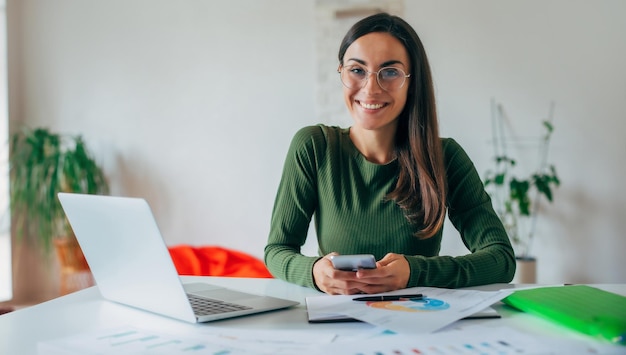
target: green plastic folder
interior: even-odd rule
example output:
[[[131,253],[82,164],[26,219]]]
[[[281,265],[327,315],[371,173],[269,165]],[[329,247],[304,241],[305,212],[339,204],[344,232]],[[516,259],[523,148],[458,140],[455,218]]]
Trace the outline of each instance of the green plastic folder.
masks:
[[[515,291],[501,301],[506,304],[528,313],[536,315],[589,335],[603,338],[617,344],[626,345],[626,297],[596,288],[584,285],[574,285],[570,286],[545,287]]]

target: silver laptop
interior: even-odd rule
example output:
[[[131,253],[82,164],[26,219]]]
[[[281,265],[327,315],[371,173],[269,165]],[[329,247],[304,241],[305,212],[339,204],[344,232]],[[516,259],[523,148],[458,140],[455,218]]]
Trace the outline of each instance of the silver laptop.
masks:
[[[182,283],[148,204],[146,200],[139,198],[60,193],[58,197],[89,265],[94,278],[102,295],[105,299],[189,322],[205,322],[235,317],[291,307],[300,303],[289,300],[246,293],[204,283]]]

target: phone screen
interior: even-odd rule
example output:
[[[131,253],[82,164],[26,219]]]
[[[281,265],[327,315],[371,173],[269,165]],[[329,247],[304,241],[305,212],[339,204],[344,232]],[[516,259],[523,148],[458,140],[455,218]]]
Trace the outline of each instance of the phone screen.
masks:
[[[359,254],[357,255],[334,255],[330,257],[330,259],[335,269],[346,271],[356,271],[359,269],[372,269],[376,268],[376,261],[373,255],[369,254]]]

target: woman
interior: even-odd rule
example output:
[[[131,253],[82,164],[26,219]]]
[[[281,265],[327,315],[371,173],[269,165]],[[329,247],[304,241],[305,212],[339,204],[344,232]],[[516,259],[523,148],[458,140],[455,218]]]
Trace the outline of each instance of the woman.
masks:
[[[322,125],[306,127],[296,133],[289,148],[273,211],[270,232],[265,252],[265,262],[275,277],[333,294],[376,293],[417,286],[447,287],[452,288],[511,281],[515,270],[514,254],[511,245],[471,160],[454,140],[440,138],[430,69],[422,43],[410,25],[400,18],[382,13],[358,21],[348,32],[340,45],[338,72],[342,82],[345,102],[355,123],[349,129]],[[446,212],[471,254],[457,257],[438,256]],[[361,269],[355,272],[334,270],[329,257],[337,254],[373,254],[377,260],[377,269]],[[304,256],[300,251],[306,239],[309,224],[314,214],[320,257]]]

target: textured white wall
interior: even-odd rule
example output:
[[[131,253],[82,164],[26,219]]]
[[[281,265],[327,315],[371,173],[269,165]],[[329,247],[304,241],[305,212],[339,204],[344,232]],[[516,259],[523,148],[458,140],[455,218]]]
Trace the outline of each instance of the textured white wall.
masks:
[[[183,2],[151,1],[8,0],[14,27],[9,39],[15,52],[9,54],[10,116],[14,124],[21,120],[33,125],[48,125],[59,130],[84,134],[108,172],[114,194],[146,197],[153,207],[167,243],[214,244],[239,249],[260,257],[266,241],[272,205],[287,147],[294,132],[302,126],[327,121],[318,106],[318,67],[315,1],[245,0],[215,2],[192,0]],[[480,173],[489,168],[489,108],[491,97],[503,103],[510,115],[519,118],[521,130],[532,130],[547,112],[549,101],[556,101],[554,145],[551,154],[563,181],[554,205],[539,222],[541,238],[534,247],[540,260],[539,282],[626,282],[624,257],[626,221],[626,208],[622,183],[626,178],[623,162],[626,105],[625,42],[626,25],[621,18],[626,6],[621,0],[594,2],[568,0],[509,2],[478,0],[470,2],[411,0],[404,4],[404,16],[417,29],[430,56],[437,88],[442,134],[456,138],[474,159]],[[452,254],[465,253],[449,225],[443,250]],[[339,44],[332,39],[333,57]]]
[[[111,181],[113,194],[146,197],[151,204],[167,243],[219,244],[261,256],[266,241],[273,201],[287,148],[292,135],[301,126],[315,123],[313,3],[245,0],[218,2],[210,1],[104,1],[88,2],[68,0],[42,1],[21,2],[21,31],[15,39],[23,47],[19,61],[23,69],[14,75],[22,89],[13,94],[12,120],[25,120],[29,125],[49,125],[58,130],[83,134],[104,165]]]
[[[623,134],[626,129],[626,72],[622,69],[626,59],[626,22],[622,20],[626,10],[626,2],[615,0],[592,2],[580,0],[521,1],[507,2],[484,0],[465,2],[446,0],[436,1],[406,1],[405,15],[421,36],[429,53],[436,84],[442,134],[456,138],[467,150],[481,174],[491,167],[492,150],[490,144],[490,102],[492,98],[502,103],[520,135],[537,136],[541,131],[540,121],[547,117],[551,100],[555,102],[554,122],[555,128],[549,159],[557,167],[562,183],[555,196],[555,204],[547,207],[538,222],[538,237],[532,249],[538,258],[538,280],[545,283],[568,282],[626,282],[626,262],[623,256],[626,249],[626,239],[622,237],[626,226],[626,194],[621,184],[626,178],[626,168],[622,163],[626,145]],[[447,238],[447,248],[458,251],[463,249],[454,245],[455,238]],[[451,226],[447,235],[453,235]]]

